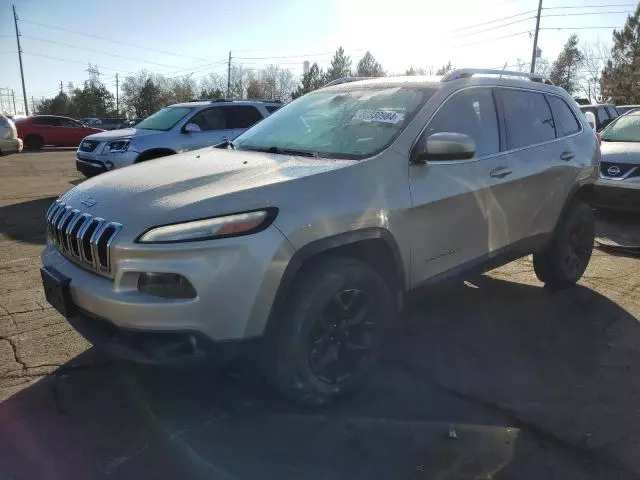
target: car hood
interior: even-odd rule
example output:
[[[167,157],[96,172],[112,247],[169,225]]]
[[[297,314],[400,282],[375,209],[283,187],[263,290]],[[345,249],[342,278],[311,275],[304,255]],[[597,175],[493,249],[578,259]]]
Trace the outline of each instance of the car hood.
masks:
[[[622,163],[627,163],[640,164],[640,142],[611,142],[601,141],[601,155],[602,153],[601,161],[605,162]]]
[[[166,133],[165,131],[150,130],[131,128],[114,130],[105,131],[101,131],[98,133],[86,137],[86,139],[100,141],[106,141],[115,140],[123,138],[128,138],[145,136],[157,134]]]
[[[134,228],[138,233],[151,226],[268,207],[281,207],[283,203],[295,203],[294,199],[303,196],[306,188],[316,188],[319,183],[306,184],[313,176],[356,164],[354,160],[315,159],[265,153],[207,148],[162,158],[105,173],[87,180],[69,191],[62,197],[63,201],[81,210],[106,219],[123,223],[123,228]],[[324,193],[329,186],[322,181]],[[83,205],[92,205],[89,209]]]

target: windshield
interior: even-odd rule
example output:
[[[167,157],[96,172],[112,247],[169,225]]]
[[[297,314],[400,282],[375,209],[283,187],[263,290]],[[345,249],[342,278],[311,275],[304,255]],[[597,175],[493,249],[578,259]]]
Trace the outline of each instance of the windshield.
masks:
[[[621,142],[640,142],[640,115],[625,115],[620,117],[602,132],[602,141]]]
[[[312,153],[325,157],[359,159],[368,157],[384,149],[397,137],[420,107],[433,92],[425,89],[401,87],[392,87],[364,88],[345,91],[320,91],[305,96],[276,112],[237,138],[234,142],[237,148],[251,150],[289,150]]]
[[[185,107],[167,107],[155,113],[144,120],[137,124],[137,128],[153,130],[169,130],[178,122],[188,114],[193,109]]]

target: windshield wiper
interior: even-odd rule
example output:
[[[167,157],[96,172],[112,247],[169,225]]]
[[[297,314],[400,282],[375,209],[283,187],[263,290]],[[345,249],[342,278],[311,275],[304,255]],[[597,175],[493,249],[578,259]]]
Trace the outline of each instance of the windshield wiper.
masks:
[[[236,149],[236,148],[232,141],[228,139],[227,139],[222,142],[213,146],[213,148],[224,149],[230,148],[234,150]]]
[[[248,147],[243,149],[247,150],[278,154],[285,155],[290,155],[307,157],[314,158],[318,158],[319,156],[317,152],[301,150],[291,149],[287,149],[273,146],[266,148],[260,148]]]

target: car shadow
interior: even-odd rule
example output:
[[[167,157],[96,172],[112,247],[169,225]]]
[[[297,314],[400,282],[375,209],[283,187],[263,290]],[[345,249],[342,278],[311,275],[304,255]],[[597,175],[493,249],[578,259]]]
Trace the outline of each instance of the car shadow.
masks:
[[[640,213],[598,211],[596,214],[597,224],[596,235],[596,246],[602,250],[614,255],[635,257],[640,256]]]
[[[23,149],[22,153],[27,154],[37,154],[55,152],[75,152],[78,148],[77,146],[73,147],[48,147],[48,146],[39,150],[35,150]]]
[[[640,325],[635,317],[608,299],[585,287],[553,292],[537,287],[480,276],[464,284],[452,282],[430,288],[388,331],[380,367],[360,391],[323,409],[308,409],[283,400],[257,373],[255,364],[238,364],[226,370],[145,367],[114,361],[92,348],[0,404],[0,478],[58,479],[143,478],[377,479],[400,478],[592,479],[635,478],[640,471],[633,448],[628,450],[629,458],[605,450],[617,433],[640,434],[636,367],[639,359]],[[14,373],[17,382],[28,380],[32,367]]]
[[[55,201],[57,197],[52,196],[4,206],[0,206],[0,234],[19,241],[40,245],[46,244],[46,235],[45,214],[50,205]]]

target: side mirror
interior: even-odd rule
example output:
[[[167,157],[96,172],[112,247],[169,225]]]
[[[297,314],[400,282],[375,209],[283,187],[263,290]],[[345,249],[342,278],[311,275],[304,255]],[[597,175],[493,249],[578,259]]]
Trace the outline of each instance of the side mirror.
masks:
[[[200,128],[197,124],[193,123],[188,123],[182,128],[183,133],[201,132]]]
[[[585,116],[590,127],[595,131],[596,131],[596,118],[594,113],[589,111],[587,111],[586,113],[585,111]]]
[[[136,123],[136,122],[132,120],[128,122],[127,123],[129,127],[134,127]]]
[[[429,136],[426,141],[422,140],[415,146],[411,156],[412,163],[419,164],[423,164],[428,161],[463,160],[471,159],[475,154],[476,149],[474,140],[470,136],[463,134],[451,132],[440,132]]]

